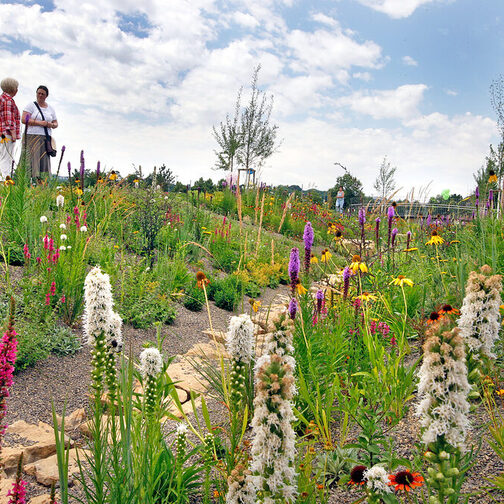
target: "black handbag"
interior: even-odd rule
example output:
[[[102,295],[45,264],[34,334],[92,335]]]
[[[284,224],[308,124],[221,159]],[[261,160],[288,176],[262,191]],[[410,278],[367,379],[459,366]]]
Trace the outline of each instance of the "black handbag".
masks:
[[[54,157],[58,154],[57,153],[55,142],[53,138],[48,132],[48,128],[44,126],[45,134],[45,148],[46,152],[49,156]],[[42,120],[46,121],[45,120],[43,113],[40,107],[36,101],[34,101],[35,106],[36,106],[40,113],[42,117]]]

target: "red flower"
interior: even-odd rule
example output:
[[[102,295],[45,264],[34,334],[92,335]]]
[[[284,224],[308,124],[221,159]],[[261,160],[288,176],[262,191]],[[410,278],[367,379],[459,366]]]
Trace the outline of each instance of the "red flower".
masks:
[[[389,476],[389,486],[395,486],[394,491],[404,491],[408,492],[417,487],[421,487],[423,485],[424,479],[418,472],[412,473],[408,470],[405,470]]]
[[[458,315],[460,312],[458,309],[454,308],[450,305],[448,304],[444,304],[438,312],[440,315],[449,314],[454,314]]]

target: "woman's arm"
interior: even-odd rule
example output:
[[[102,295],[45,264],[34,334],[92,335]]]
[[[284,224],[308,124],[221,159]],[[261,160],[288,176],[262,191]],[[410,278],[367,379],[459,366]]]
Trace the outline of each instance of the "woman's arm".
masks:
[[[33,126],[50,127],[48,122],[47,121],[37,120],[30,117],[30,118],[27,124],[26,119],[26,118],[29,113],[30,112],[24,111],[23,110],[22,119],[22,123],[26,125]]]

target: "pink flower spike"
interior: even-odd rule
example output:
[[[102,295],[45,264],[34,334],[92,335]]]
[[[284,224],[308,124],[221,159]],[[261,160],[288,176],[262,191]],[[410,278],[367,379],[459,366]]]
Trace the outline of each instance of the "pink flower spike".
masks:
[[[49,247],[49,238],[47,234],[46,234],[43,239],[44,246],[44,250],[45,249],[47,250]]]
[[[48,306],[50,305],[50,294],[49,292],[46,294],[45,305]]]
[[[51,284],[50,291],[50,295],[53,296],[56,294],[56,283],[53,281]]]
[[[26,489],[25,487],[27,483],[21,478],[17,478],[15,482],[13,483],[12,487],[8,492],[7,496],[10,497],[8,504],[26,504]]]
[[[49,243],[49,251],[54,251],[54,242],[53,238],[50,238]]]
[[[66,298],[64,294],[63,294],[60,300],[61,303],[65,303],[66,302]]]
[[[39,263],[39,266],[41,262],[41,258],[40,257],[36,257],[36,261],[38,265]]]

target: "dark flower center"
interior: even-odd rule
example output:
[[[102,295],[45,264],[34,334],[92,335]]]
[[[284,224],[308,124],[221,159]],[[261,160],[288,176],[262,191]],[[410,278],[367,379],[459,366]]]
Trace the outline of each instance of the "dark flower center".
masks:
[[[350,475],[351,477],[351,481],[355,483],[362,483],[364,480],[364,472],[367,470],[366,466],[358,465],[360,466],[355,466],[351,471]]]
[[[413,474],[408,471],[401,471],[396,474],[395,479],[395,480],[397,484],[408,485],[408,486],[414,481],[414,477]]]
[[[453,309],[451,305],[447,304],[445,304],[444,306],[443,304],[442,310],[445,312],[451,312]]]
[[[430,320],[434,321],[439,319],[440,316],[439,315],[437,312],[432,312],[430,315]]]

